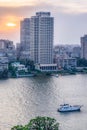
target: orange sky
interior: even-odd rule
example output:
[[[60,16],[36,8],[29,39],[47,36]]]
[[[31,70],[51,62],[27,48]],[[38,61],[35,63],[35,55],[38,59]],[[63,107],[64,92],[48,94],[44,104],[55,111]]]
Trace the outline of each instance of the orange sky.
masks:
[[[15,16],[12,16],[8,15],[10,16],[5,16],[1,18],[0,23],[0,39],[4,38],[5,39],[14,40],[15,37],[15,40],[17,36],[19,41],[19,37],[20,23],[20,18],[19,18]],[[14,25],[16,26],[12,26],[12,24]],[[10,23],[10,24],[9,25],[9,23]]]
[[[1,18],[0,25],[0,30],[4,31],[11,30],[12,30],[19,27],[19,21],[20,19],[15,16],[12,16],[8,15],[10,16],[5,16]],[[12,23],[16,24],[16,26],[7,26],[7,25],[9,22]]]

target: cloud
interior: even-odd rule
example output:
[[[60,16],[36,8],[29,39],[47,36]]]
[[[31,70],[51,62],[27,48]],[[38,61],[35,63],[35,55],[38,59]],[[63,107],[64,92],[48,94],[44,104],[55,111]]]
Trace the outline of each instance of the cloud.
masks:
[[[35,0],[31,1],[31,3],[29,6],[30,1],[28,0],[26,0],[25,4],[23,6],[23,1],[25,0],[20,0],[22,1],[22,5],[19,5],[18,3],[17,7],[14,3],[14,6],[1,6],[1,3],[0,5],[0,38],[7,38],[12,40],[16,42],[19,41],[20,41],[20,20],[21,20],[26,17],[28,17],[28,18],[34,15],[35,15],[36,12],[41,11],[50,11],[55,18],[55,39],[54,37],[55,43],[61,42],[59,43],[79,43],[80,36],[87,32],[87,26],[86,28],[87,18],[86,20],[87,14],[87,1],[83,0],[83,3],[82,0],[79,0],[79,3],[78,0],[46,0],[38,0],[40,1]],[[17,23],[17,28],[11,29],[7,29],[5,25],[5,23],[8,21],[12,21]],[[1,2],[1,0],[0,1]]]
[[[0,5],[3,6],[7,7],[10,6],[14,6],[12,7],[16,6],[14,7],[27,5],[31,6],[29,5],[34,5],[39,1],[35,0],[12,0],[14,1],[10,0],[0,0]]]
[[[59,12],[70,13],[82,13],[87,12],[87,0],[38,0],[40,1],[36,0],[12,0],[14,1],[10,0],[0,0],[0,10],[3,14],[2,10],[5,9],[5,10],[14,12],[15,9],[16,13],[18,10],[18,15],[21,11],[24,15],[24,12],[33,10],[39,8],[45,9],[47,8],[58,9]],[[23,8],[23,12],[22,10]]]
[[[58,7],[59,11],[59,12],[68,13],[72,13],[76,14],[77,13],[83,13],[87,12],[87,1],[85,0],[78,0],[80,1],[76,0],[53,0],[56,2],[49,1],[48,3],[52,5],[57,9]]]
[[[29,16],[34,15],[35,12],[38,11],[42,10],[47,11],[47,10],[52,12],[54,13],[58,12],[59,13],[75,13],[73,14],[82,13],[87,13],[87,1],[83,0],[85,1],[83,3],[82,0],[79,0],[79,3],[78,0],[54,0],[55,1],[47,0],[48,1],[44,0],[39,0],[41,1],[33,0],[21,0],[21,3],[20,0],[19,0],[19,2],[18,2],[15,0],[15,2],[11,2],[15,5],[13,6],[9,6],[11,5],[5,6],[5,3],[4,5],[4,6],[1,6],[1,3],[0,6],[0,17],[8,15],[13,15],[19,17],[28,17],[26,16],[31,17]],[[9,1],[9,4],[11,0],[8,0],[7,1],[7,2]],[[16,4],[14,3],[18,3],[18,5]],[[4,2],[6,1],[7,0],[4,0]]]

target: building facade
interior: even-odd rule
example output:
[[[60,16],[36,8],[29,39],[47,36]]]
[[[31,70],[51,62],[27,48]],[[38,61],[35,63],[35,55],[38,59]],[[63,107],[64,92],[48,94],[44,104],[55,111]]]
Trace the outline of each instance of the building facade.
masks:
[[[0,55],[0,72],[5,71],[3,70],[8,70],[8,58],[6,57],[1,57]]]
[[[87,60],[87,35],[83,35],[85,36],[81,37],[81,58],[83,58]]]
[[[74,47],[73,50],[72,56],[76,58],[80,58],[81,56],[81,47],[77,46],[79,47]]]
[[[30,19],[28,18],[26,18],[20,22],[20,49],[21,47],[20,55],[20,59],[29,59],[30,55]]]
[[[0,39],[0,56],[3,57],[7,57],[9,62],[15,61],[16,59],[16,50],[14,45],[12,41],[7,40],[3,39]]]
[[[70,57],[66,55],[67,56],[63,55],[62,56],[56,55],[55,58],[55,62],[58,66],[59,69],[64,68],[62,69],[67,69],[76,68],[77,66],[77,59],[73,57]]]
[[[30,43],[31,58],[34,62],[36,64],[52,64],[53,62],[53,43],[54,27],[54,19],[55,18],[51,17],[50,12],[38,12],[37,11],[36,16],[32,16],[30,20],[30,39],[31,45]]]

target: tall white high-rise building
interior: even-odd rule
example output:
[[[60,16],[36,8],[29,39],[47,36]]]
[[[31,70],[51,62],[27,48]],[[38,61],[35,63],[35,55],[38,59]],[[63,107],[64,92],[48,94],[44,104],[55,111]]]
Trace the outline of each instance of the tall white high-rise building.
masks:
[[[52,64],[53,62],[53,43],[54,27],[54,19],[55,18],[51,17],[50,12],[38,12],[37,11],[36,16],[32,16],[30,20],[30,45],[31,59],[35,62],[33,63],[40,64]]]
[[[83,35],[85,36],[81,37],[81,58],[85,58],[87,61],[87,35]]]

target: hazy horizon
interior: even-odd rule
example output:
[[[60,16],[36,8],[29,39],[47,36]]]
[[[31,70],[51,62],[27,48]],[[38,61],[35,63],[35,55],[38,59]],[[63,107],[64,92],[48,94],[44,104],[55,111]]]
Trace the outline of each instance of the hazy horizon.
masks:
[[[8,0],[0,0],[0,39],[8,39],[14,41],[14,43],[20,42],[20,20],[22,20],[25,18],[29,18],[34,15],[35,15],[36,12],[43,11],[47,11],[51,12],[51,16],[54,17],[54,26],[55,24],[54,33],[54,44],[79,44],[80,46],[80,37],[81,37],[85,34],[87,34],[87,24],[86,26],[87,20],[87,1],[85,0],[65,0],[56,0],[52,1],[48,0],[18,0],[12,0],[14,1]]]

